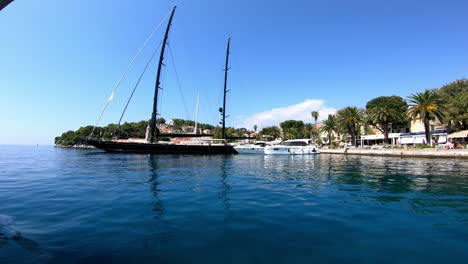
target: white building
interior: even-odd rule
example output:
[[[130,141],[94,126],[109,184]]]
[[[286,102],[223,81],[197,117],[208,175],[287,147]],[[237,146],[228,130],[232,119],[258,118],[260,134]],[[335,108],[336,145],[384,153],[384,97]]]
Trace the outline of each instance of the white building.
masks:
[[[424,131],[420,132],[404,133],[400,134],[400,138],[399,140],[400,144],[405,145],[411,144],[412,145],[423,144],[428,143],[432,145],[435,144],[444,144],[447,142],[447,138],[448,134],[446,130],[435,130],[431,131],[431,142],[426,142],[426,136]]]

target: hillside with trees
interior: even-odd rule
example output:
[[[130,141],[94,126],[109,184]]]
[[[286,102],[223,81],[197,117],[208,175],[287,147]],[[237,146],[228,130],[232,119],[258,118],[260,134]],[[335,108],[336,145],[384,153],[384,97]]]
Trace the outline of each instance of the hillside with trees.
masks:
[[[92,137],[101,138],[107,140],[113,139],[140,138],[145,138],[147,128],[149,121],[142,120],[138,122],[127,122],[118,127],[118,124],[109,124],[103,127],[95,127]],[[75,131],[70,130],[63,133],[62,135],[55,138],[55,145],[60,146],[65,146],[86,145],[85,139],[90,136],[93,130],[93,126],[89,125],[84,127],[81,127]],[[180,131],[187,127],[192,127],[195,125],[195,121],[191,120],[177,119],[172,119],[174,125],[167,125],[171,130]],[[245,137],[250,133],[247,129],[243,128],[238,129],[230,127],[226,127],[226,133],[227,137]],[[198,128],[203,131],[203,130],[207,129],[211,130],[214,135],[214,138],[221,138],[222,136],[221,127],[215,127],[209,124],[202,123],[198,123]],[[166,120],[163,118],[159,118],[157,124],[166,124]]]

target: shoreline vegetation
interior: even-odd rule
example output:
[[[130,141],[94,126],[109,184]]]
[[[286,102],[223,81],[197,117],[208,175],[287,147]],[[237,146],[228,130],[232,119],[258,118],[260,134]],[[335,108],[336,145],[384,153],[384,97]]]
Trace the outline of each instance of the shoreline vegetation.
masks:
[[[131,138],[138,139],[145,139],[149,121],[143,120],[138,122],[126,122],[119,126],[116,124],[108,124],[107,126],[94,128],[92,125],[81,127],[75,131],[71,130],[64,132],[61,136],[55,137],[54,144],[59,147],[71,147],[86,148],[87,146],[85,138],[90,137],[93,131],[93,135],[106,140],[117,139],[127,139]],[[174,133],[195,134],[195,121],[191,120],[177,119],[172,119],[167,122],[164,118],[159,118],[157,126],[161,133]],[[218,126],[216,127],[209,124],[198,123],[197,128],[197,134],[213,134],[215,138],[222,138],[222,128]],[[226,128],[226,137],[249,137],[252,133],[244,128],[235,128],[230,127]],[[169,138],[161,138],[160,141],[169,141]]]

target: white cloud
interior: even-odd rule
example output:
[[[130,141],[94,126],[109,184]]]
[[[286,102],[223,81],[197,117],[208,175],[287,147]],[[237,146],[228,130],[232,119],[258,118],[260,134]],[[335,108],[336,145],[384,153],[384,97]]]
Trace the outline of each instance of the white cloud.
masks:
[[[237,127],[244,127],[248,129],[253,129],[253,126],[256,124],[258,128],[257,131],[265,127],[276,125],[277,127],[282,122],[286,120],[301,120],[306,123],[313,123],[314,121],[311,116],[312,111],[319,111],[319,118],[317,122],[327,118],[329,114],[334,114],[338,110],[326,107],[323,100],[309,99],[304,100],[306,101],[293,105],[274,109],[254,114],[247,117],[238,117]]]

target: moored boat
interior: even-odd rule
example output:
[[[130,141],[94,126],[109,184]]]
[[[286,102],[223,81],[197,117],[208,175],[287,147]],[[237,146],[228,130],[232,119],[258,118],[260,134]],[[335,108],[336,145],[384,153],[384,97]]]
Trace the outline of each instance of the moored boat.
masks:
[[[319,148],[309,139],[295,139],[291,140],[288,140],[278,145],[272,146],[266,146],[264,149],[264,153],[268,155],[302,155],[315,154],[319,154],[320,152]]]
[[[235,146],[234,149],[240,154],[264,154],[264,150],[266,146],[271,145],[272,145],[272,143],[263,141],[258,141],[252,144],[246,144]]]
[[[163,65],[164,53],[168,38],[169,31],[176,8],[175,5],[169,19],[162,44],[157,73],[155,86],[152,117],[150,121],[146,139],[136,140],[107,140],[90,137],[86,139],[86,143],[107,152],[123,152],[149,154],[199,154],[203,155],[222,154],[235,154],[237,153],[233,146],[226,141],[225,114],[226,109],[227,78],[230,44],[230,38],[228,41],[226,55],[226,61],[224,87],[224,96],[223,107],[218,108],[222,115],[222,140],[203,140],[181,143],[173,143],[169,144],[165,142],[157,142],[161,138],[170,138],[177,137],[190,138],[205,137],[208,135],[200,134],[162,134],[157,127],[158,105],[158,92],[160,88],[161,70]]]
[[[130,153],[153,154],[200,154],[204,155],[223,154],[235,154],[236,152],[233,147],[225,141],[218,143],[214,142],[178,144],[158,143],[151,144],[149,143],[127,142],[106,141],[102,140],[88,139],[86,143],[108,152],[125,152]]]

